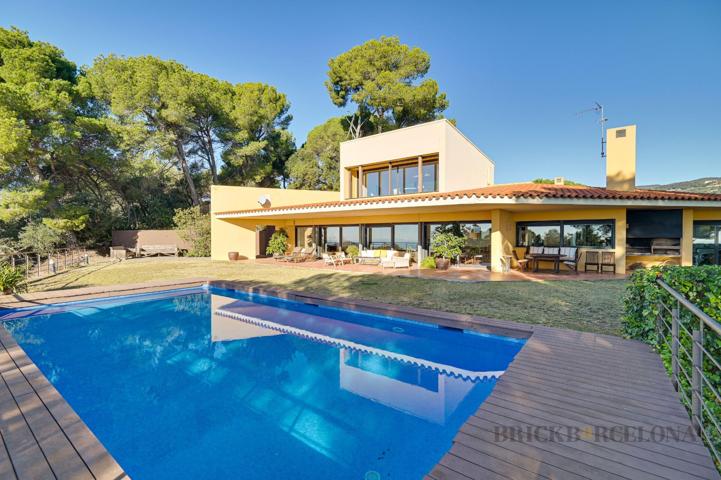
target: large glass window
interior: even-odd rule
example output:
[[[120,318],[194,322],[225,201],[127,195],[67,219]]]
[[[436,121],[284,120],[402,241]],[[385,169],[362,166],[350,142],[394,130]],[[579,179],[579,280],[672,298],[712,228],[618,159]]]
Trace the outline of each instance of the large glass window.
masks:
[[[419,241],[419,233],[418,224],[398,224],[394,226],[394,249],[404,251],[416,251]]]
[[[561,223],[556,224],[540,225],[518,225],[518,246],[539,246],[558,247],[561,243]]]
[[[409,166],[404,168],[404,193],[408,194],[411,193],[418,193],[418,166]]]
[[[345,252],[349,246],[353,245],[357,246],[360,242],[359,230],[360,230],[359,226],[355,225],[356,226],[345,226],[341,227],[341,234],[342,248]]]
[[[380,195],[384,196],[389,194],[390,190],[389,179],[389,169],[384,170],[380,171]]]
[[[600,249],[611,248],[613,237],[613,224],[603,223],[564,223],[563,227],[564,237],[564,246],[585,247],[602,248]]]
[[[450,232],[458,236],[462,236],[466,239],[458,260],[464,264],[484,264],[490,262],[491,230],[491,222],[454,222],[446,224],[428,224],[426,227],[427,248],[430,248],[433,236],[440,232]]]
[[[334,226],[324,227],[324,250],[330,252],[336,252],[340,251],[340,246],[341,242],[340,237],[340,227]]]
[[[424,163],[422,167],[423,174],[422,185],[423,192],[433,192],[437,191],[437,175],[438,165],[437,161],[432,163]]]
[[[614,236],[615,224],[613,220],[567,221],[543,222],[517,222],[517,246],[534,246],[558,247],[560,246],[597,248],[601,249],[614,248]]]
[[[305,248],[314,246],[314,228],[311,226],[304,226],[302,227],[296,227],[295,244],[296,247],[301,247]]]
[[[392,226],[369,226],[366,231],[366,235],[368,247],[372,249],[390,249],[392,244]]]
[[[693,233],[693,261],[695,265],[721,265],[721,221],[717,222],[695,222]]]
[[[380,171],[374,171],[372,172],[368,172],[364,174],[364,181],[366,188],[366,196],[371,197],[375,197],[380,196]]]

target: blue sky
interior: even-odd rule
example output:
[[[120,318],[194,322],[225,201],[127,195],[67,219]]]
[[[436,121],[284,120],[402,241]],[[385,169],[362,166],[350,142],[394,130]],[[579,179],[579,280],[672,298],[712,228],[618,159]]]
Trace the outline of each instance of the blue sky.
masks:
[[[429,76],[437,80],[451,102],[446,116],[456,119],[460,129],[496,161],[496,183],[559,175],[596,186],[604,183],[595,115],[575,115],[599,100],[606,108],[610,126],[638,124],[638,180],[640,184],[677,181],[706,176],[721,176],[721,1],[489,2],[483,1],[343,2],[193,2],[127,1],[122,2],[3,0],[0,26],[14,25],[29,31],[33,38],[54,43],[78,64],[90,64],[98,54],[151,55],[178,60],[195,70],[233,82],[259,81],[271,84],[288,95],[294,120],[291,127],[299,146],[313,126],[343,112],[331,104],[324,85],[328,59],[371,38],[397,34],[404,43],[423,48],[431,55],[432,65]]]

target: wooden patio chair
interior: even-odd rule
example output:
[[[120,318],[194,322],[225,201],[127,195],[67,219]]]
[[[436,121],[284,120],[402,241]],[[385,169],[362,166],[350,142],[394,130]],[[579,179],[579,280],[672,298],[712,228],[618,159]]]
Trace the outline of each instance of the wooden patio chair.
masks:
[[[512,253],[513,259],[516,263],[518,266],[519,271],[525,271],[529,270],[530,266],[530,259],[526,258],[520,259],[516,250],[517,249],[512,249]]]
[[[616,271],[615,252],[613,251],[603,251],[601,253],[600,272],[603,273],[605,268],[612,268],[612,271],[615,275]]]
[[[589,266],[593,266],[595,271],[599,272],[600,268],[599,253],[598,251],[587,251],[585,261],[584,268],[584,272],[589,272]]]
[[[285,262],[291,261],[301,253],[302,247],[297,246],[293,248],[293,249],[289,254],[280,256],[278,257],[274,257],[276,260],[281,261],[287,261]]]
[[[293,258],[291,261],[296,262],[303,262],[316,259],[315,249],[312,247],[307,247],[300,250],[300,254]]]
[[[561,249],[561,253],[565,255],[562,259],[563,264],[571,270],[578,274],[578,267],[580,256],[580,250],[576,247],[565,247]]]

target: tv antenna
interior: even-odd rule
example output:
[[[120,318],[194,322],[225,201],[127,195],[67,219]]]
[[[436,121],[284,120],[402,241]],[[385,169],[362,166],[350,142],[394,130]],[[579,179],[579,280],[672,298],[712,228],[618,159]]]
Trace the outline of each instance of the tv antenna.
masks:
[[[606,125],[607,119],[604,114],[604,106],[597,102],[594,102],[594,107],[578,112],[577,111],[577,115],[580,116],[590,112],[594,112],[598,114],[599,120],[601,139],[601,159],[604,159],[606,156]]]

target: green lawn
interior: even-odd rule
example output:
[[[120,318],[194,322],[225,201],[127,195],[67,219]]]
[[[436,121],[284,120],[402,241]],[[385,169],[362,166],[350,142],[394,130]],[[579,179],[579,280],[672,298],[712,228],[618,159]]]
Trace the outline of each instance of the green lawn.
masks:
[[[625,280],[586,281],[572,280],[537,282],[499,282],[465,283],[340,272],[245,263],[212,262],[205,259],[166,258],[133,260],[114,264],[94,265],[30,283],[30,291],[39,291],[90,286],[141,282],[156,280],[185,279],[201,277],[218,279],[248,281],[259,285],[280,287],[295,290],[345,296],[368,300],[483,316],[492,318],[619,335]]]

